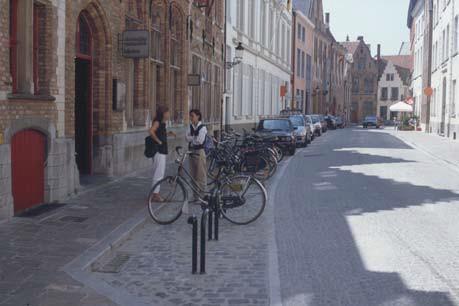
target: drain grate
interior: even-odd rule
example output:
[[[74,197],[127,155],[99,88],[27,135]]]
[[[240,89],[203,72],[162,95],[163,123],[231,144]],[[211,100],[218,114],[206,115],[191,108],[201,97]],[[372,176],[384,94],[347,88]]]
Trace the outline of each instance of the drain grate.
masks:
[[[130,255],[126,253],[119,253],[107,263],[100,268],[95,269],[94,271],[104,273],[116,273],[120,272],[123,265],[130,259]]]
[[[61,217],[59,220],[63,222],[68,222],[81,223],[88,219],[88,217],[74,216],[63,216],[65,217]]]

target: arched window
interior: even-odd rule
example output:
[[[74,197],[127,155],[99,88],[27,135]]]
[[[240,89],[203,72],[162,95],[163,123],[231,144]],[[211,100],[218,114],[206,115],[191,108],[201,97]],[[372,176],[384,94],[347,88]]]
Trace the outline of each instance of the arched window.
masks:
[[[80,15],[78,21],[77,35],[76,46],[76,50],[77,54],[82,56],[84,57],[89,56],[89,58],[92,54],[91,49],[92,51],[92,45],[90,28],[85,17],[82,15]]]
[[[164,2],[161,0],[156,0],[152,2],[150,9],[151,14],[150,33],[150,85],[150,109],[151,116],[152,118],[158,105],[164,104],[164,56],[166,24],[166,11]]]

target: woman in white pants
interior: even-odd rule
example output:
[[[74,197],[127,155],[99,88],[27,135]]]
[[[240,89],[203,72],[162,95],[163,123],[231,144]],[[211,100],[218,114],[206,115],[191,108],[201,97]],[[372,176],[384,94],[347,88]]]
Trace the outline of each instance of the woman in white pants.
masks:
[[[176,137],[175,133],[171,132],[167,132],[166,127],[166,123],[170,117],[169,109],[167,107],[163,107],[159,106],[157,110],[156,115],[153,121],[152,127],[150,129],[150,134],[155,142],[156,146],[156,153],[153,158],[153,172],[152,187],[160,180],[164,177],[166,166],[166,160],[168,152],[167,137],[169,135]],[[153,200],[157,202],[162,202],[163,200],[159,195],[160,190],[159,185],[154,191]]]

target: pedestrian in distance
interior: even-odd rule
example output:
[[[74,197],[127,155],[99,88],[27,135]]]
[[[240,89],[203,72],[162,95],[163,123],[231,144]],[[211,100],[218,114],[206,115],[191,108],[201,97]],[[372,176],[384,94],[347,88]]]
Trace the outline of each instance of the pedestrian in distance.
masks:
[[[186,140],[189,144],[189,149],[192,153],[190,157],[190,173],[194,180],[197,182],[199,187],[204,191],[206,190],[207,182],[207,177],[206,156],[204,148],[204,144],[206,140],[207,133],[207,129],[205,125],[203,125],[201,112],[197,109],[192,109],[189,113],[190,125],[187,131],[186,136]],[[194,194],[194,201],[198,201],[198,195]]]
[[[156,111],[156,115],[152,123],[152,127],[150,128],[149,132],[155,144],[156,148],[155,147],[156,152],[153,158],[153,172],[152,187],[159,181],[164,177],[166,166],[166,161],[168,150],[167,137],[172,136],[176,137],[176,134],[172,132],[167,132],[166,126],[166,122],[170,119],[170,113],[168,107],[164,106],[159,106]],[[160,187],[158,186],[153,192],[153,200],[157,202],[162,202],[163,200],[160,196]]]

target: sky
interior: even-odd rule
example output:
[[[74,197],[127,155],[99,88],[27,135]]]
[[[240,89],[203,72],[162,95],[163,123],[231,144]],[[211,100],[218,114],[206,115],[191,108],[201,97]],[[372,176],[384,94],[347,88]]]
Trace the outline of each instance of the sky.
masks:
[[[376,47],[379,42],[381,45],[381,55],[397,55],[402,41],[409,41],[409,30],[407,27],[407,13],[409,4],[409,0],[323,0],[324,13],[330,12],[330,24],[331,30],[337,41],[345,41],[348,34],[351,41],[355,41],[359,35],[363,35],[365,42],[371,44],[372,54],[376,55]]]

